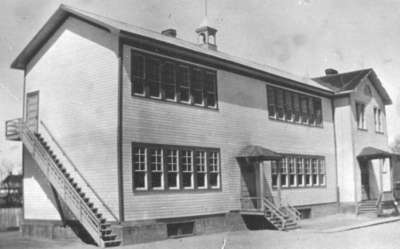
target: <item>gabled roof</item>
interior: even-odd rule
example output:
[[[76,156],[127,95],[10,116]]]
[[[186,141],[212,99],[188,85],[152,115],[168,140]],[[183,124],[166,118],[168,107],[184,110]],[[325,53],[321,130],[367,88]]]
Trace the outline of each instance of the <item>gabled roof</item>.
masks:
[[[22,175],[13,175],[11,174],[7,176],[2,182],[2,184],[9,184],[22,183]]]
[[[317,83],[309,78],[296,76],[289,73],[270,66],[263,65],[233,56],[222,52],[200,47],[196,44],[182,40],[178,38],[170,37],[161,34],[161,33],[152,31],[99,15],[64,5],[61,5],[56,11],[12,63],[11,67],[17,69],[24,69],[26,65],[35,54],[65,20],[70,16],[74,16],[81,19],[108,30],[121,36],[123,34],[130,34],[150,39],[154,41],[188,50],[201,56],[215,59],[221,63],[227,63],[232,67],[238,67],[242,69],[252,70],[266,77],[274,77],[278,79],[283,80],[289,84],[319,92],[332,96],[332,90],[328,87]]]
[[[392,103],[391,99],[390,99],[389,95],[383,87],[381,82],[377,76],[373,69],[369,68],[370,69],[365,69],[354,71],[337,74],[334,74],[321,77],[313,78],[313,80],[330,89],[336,93],[334,94],[339,94],[355,90],[357,86],[361,83],[364,78],[368,77],[382,98],[384,104],[386,105]]]

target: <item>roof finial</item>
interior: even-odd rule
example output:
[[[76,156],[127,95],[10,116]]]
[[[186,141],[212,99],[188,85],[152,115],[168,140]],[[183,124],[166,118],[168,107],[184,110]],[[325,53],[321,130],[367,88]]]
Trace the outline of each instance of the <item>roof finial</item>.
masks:
[[[207,0],[204,0],[205,8],[205,16],[207,19]]]

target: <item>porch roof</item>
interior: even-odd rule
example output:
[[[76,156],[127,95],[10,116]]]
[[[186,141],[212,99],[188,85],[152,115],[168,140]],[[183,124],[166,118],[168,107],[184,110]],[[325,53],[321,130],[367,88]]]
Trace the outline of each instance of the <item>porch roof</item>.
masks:
[[[398,155],[388,151],[383,150],[373,147],[365,147],[360,153],[357,157],[359,159],[368,160],[372,159],[385,158]]]
[[[256,145],[248,145],[242,149],[237,157],[238,158],[250,158],[264,160],[278,160],[282,158],[280,154],[273,151],[264,147]]]

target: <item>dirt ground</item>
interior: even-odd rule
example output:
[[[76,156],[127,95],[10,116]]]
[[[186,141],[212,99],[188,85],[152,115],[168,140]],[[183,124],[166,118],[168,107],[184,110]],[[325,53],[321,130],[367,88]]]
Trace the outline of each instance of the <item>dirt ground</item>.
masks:
[[[287,249],[291,248],[302,249],[331,249],[335,248],[346,249],[395,249],[399,248],[400,242],[400,222],[398,221],[348,231],[331,233],[325,233],[314,230],[302,229],[289,232],[284,232],[267,230],[231,232],[200,236],[195,236],[178,239],[173,239],[144,244],[124,246],[118,248],[135,249],[160,249],[164,248],[207,249],[256,249],[260,248],[277,249]],[[76,249],[97,248],[94,246],[85,244],[78,242],[41,240],[35,239],[21,238],[18,232],[4,232],[0,234],[0,248],[15,249],[35,248],[48,249],[53,248]]]

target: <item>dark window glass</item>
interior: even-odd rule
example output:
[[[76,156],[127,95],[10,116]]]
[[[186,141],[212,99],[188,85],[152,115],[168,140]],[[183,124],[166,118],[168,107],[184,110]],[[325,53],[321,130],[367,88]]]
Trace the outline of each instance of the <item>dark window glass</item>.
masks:
[[[190,89],[189,72],[189,68],[185,66],[180,65],[177,69],[177,82],[179,86],[180,100],[181,101],[185,102],[189,102],[190,100]]]
[[[216,98],[217,94],[216,83],[216,74],[211,72],[206,72],[205,77],[205,86],[206,102],[208,107],[216,107]]]
[[[151,58],[147,58],[146,63],[146,79],[149,86],[149,96],[154,97],[160,97],[160,61],[156,59],[149,57]]]
[[[307,123],[308,121],[308,98],[306,96],[302,96],[300,97],[301,107],[301,119],[302,123]]]
[[[315,121],[315,113],[313,101],[315,99],[310,97],[308,100],[308,106],[309,106],[308,110],[309,116],[308,114],[309,119],[309,121],[308,119],[310,125],[313,125]]]
[[[176,98],[176,92],[175,73],[175,64],[171,62],[165,62],[162,67],[162,88],[164,96],[165,99],[170,100],[175,100]]]
[[[284,117],[284,97],[283,90],[281,89],[276,89],[277,101],[276,100],[277,111],[277,115],[278,119],[283,119]]]
[[[268,86],[267,88],[267,92],[268,110],[269,116],[275,118],[276,112],[275,95],[275,88]]]
[[[300,107],[300,103],[299,94],[295,93],[293,93],[293,115],[294,113],[293,121],[295,122],[299,122],[300,118],[300,112],[301,114]]]
[[[144,94],[145,92],[145,85],[144,75],[145,69],[144,64],[145,66],[145,62],[144,56],[141,55],[137,53],[132,53],[132,58],[131,62],[132,74],[131,78],[132,82],[132,90],[134,94]]]
[[[285,91],[285,119],[290,121],[291,119],[292,121],[292,95],[290,91]]]
[[[197,68],[193,68],[192,73],[192,78],[191,91],[192,99],[193,103],[198,105],[202,105],[204,100],[203,95],[203,71]]]
[[[321,99],[317,98],[315,98],[313,99],[314,109],[316,123],[317,125],[321,125],[322,123],[322,110]]]

